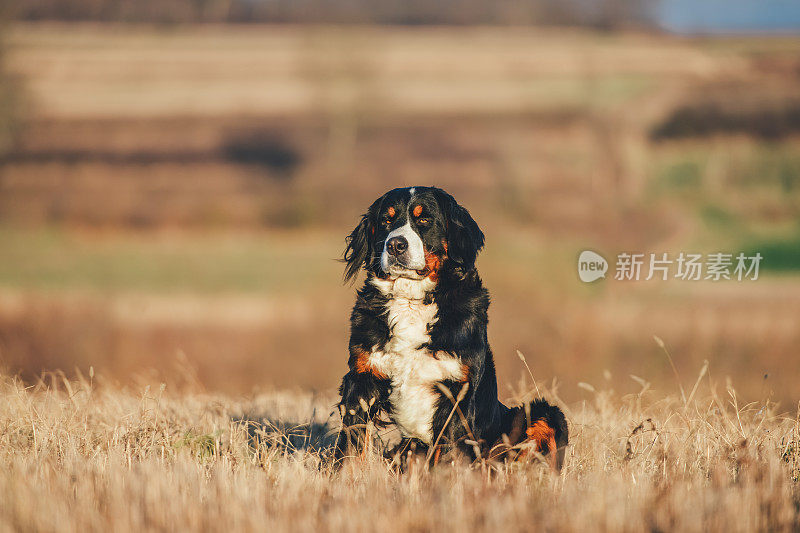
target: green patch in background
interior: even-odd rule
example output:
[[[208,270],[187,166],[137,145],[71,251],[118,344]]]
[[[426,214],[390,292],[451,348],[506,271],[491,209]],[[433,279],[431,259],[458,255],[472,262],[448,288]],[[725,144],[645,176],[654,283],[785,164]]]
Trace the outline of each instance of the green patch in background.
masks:
[[[745,251],[745,255],[752,256],[756,253],[760,253],[762,257],[760,267],[762,271],[783,272],[795,272],[800,271],[800,232],[791,236],[784,238],[779,238],[765,239],[761,241],[754,241],[750,243]]]
[[[720,231],[731,231],[742,232],[744,224],[740,217],[724,207],[714,204],[706,204],[700,207],[699,214],[706,227],[713,230]]]
[[[665,144],[654,152],[647,191],[650,200],[685,213],[684,230],[689,240],[686,244],[702,249],[726,249],[762,253],[765,270],[786,272],[800,270],[800,159],[796,141],[767,142],[738,138],[726,139],[719,138],[703,142]]]
[[[699,189],[702,184],[703,178],[703,169],[701,164],[697,161],[688,160],[678,162],[665,167],[659,174],[657,178],[656,185],[657,190],[666,191],[671,191],[678,190],[682,191]]]
[[[68,290],[224,293],[279,293],[316,290],[341,278],[341,265],[335,260],[340,256],[343,240],[326,234],[300,231],[244,234],[233,236],[219,234],[153,235],[147,237],[140,235],[91,236],[52,229],[28,230],[0,227],[0,286],[28,290]]]
[[[737,161],[730,165],[728,172],[730,183],[735,186],[752,187],[764,187],[773,189],[777,192],[789,194],[798,191],[800,187],[800,154],[796,146],[789,143],[785,145],[778,143],[763,143],[755,146],[749,150]]]
[[[673,145],[655,154],[655,159],[651,174],[650,190],[654,193],[665,193],[692,190],[713,194],[716,202],[723,202],[727,197],[756,188],[787,199],[796,196],[800,189],[800,152],[795,142],[748,142],[740,139],[735,142],[714,141]]]

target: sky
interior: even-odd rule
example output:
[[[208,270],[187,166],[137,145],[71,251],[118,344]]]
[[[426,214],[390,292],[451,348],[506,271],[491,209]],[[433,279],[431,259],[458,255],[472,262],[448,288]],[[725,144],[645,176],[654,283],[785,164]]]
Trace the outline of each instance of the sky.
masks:
[[[740,33],[761,32],[800,33],[800,0],[659,0],[656,9],[656,17],[661,26],[668,30],[680,33],[725,33],[729,32]]]

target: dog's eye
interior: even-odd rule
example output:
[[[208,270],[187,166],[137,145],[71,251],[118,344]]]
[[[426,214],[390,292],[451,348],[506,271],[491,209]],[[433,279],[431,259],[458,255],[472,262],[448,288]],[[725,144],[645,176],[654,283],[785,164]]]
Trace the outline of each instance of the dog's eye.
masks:
[[[425,226],[429,226],[431,222],[431,219],[427,218],[420,218],[417,220],[417,224],[424,227]]]
[[[382,218],[382,224],[386,225],[390,224],[392,220],[393,220],[396,214],[396,212],[395,208],[391,207],[389,207],[385,213]]]

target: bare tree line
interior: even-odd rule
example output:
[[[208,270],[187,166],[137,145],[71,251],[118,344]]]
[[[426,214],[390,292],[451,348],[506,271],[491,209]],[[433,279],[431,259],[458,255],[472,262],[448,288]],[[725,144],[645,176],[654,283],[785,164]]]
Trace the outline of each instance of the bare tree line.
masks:
[[[460,25],[476,24],[571,25],[613,29],[621,27],[650,25],[653,0],[468,0],[138,0],[134,2],[127,0],[28,0],[17,5],[14,15],[19,20],[36,20],[180,23],[205,22],[258,23],[346,23],[414,25],[427,24]]]

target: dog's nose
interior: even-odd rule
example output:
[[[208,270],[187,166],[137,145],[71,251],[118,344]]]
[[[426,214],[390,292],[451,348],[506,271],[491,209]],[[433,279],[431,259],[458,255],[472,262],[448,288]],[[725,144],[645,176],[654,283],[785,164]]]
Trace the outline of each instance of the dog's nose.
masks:
[[[387,241],[386,246],[387,250],[390,255],[397,256],[405,252],[408,248],[408,242],[406,238],[402,236],[397,236],[392,238]]]

